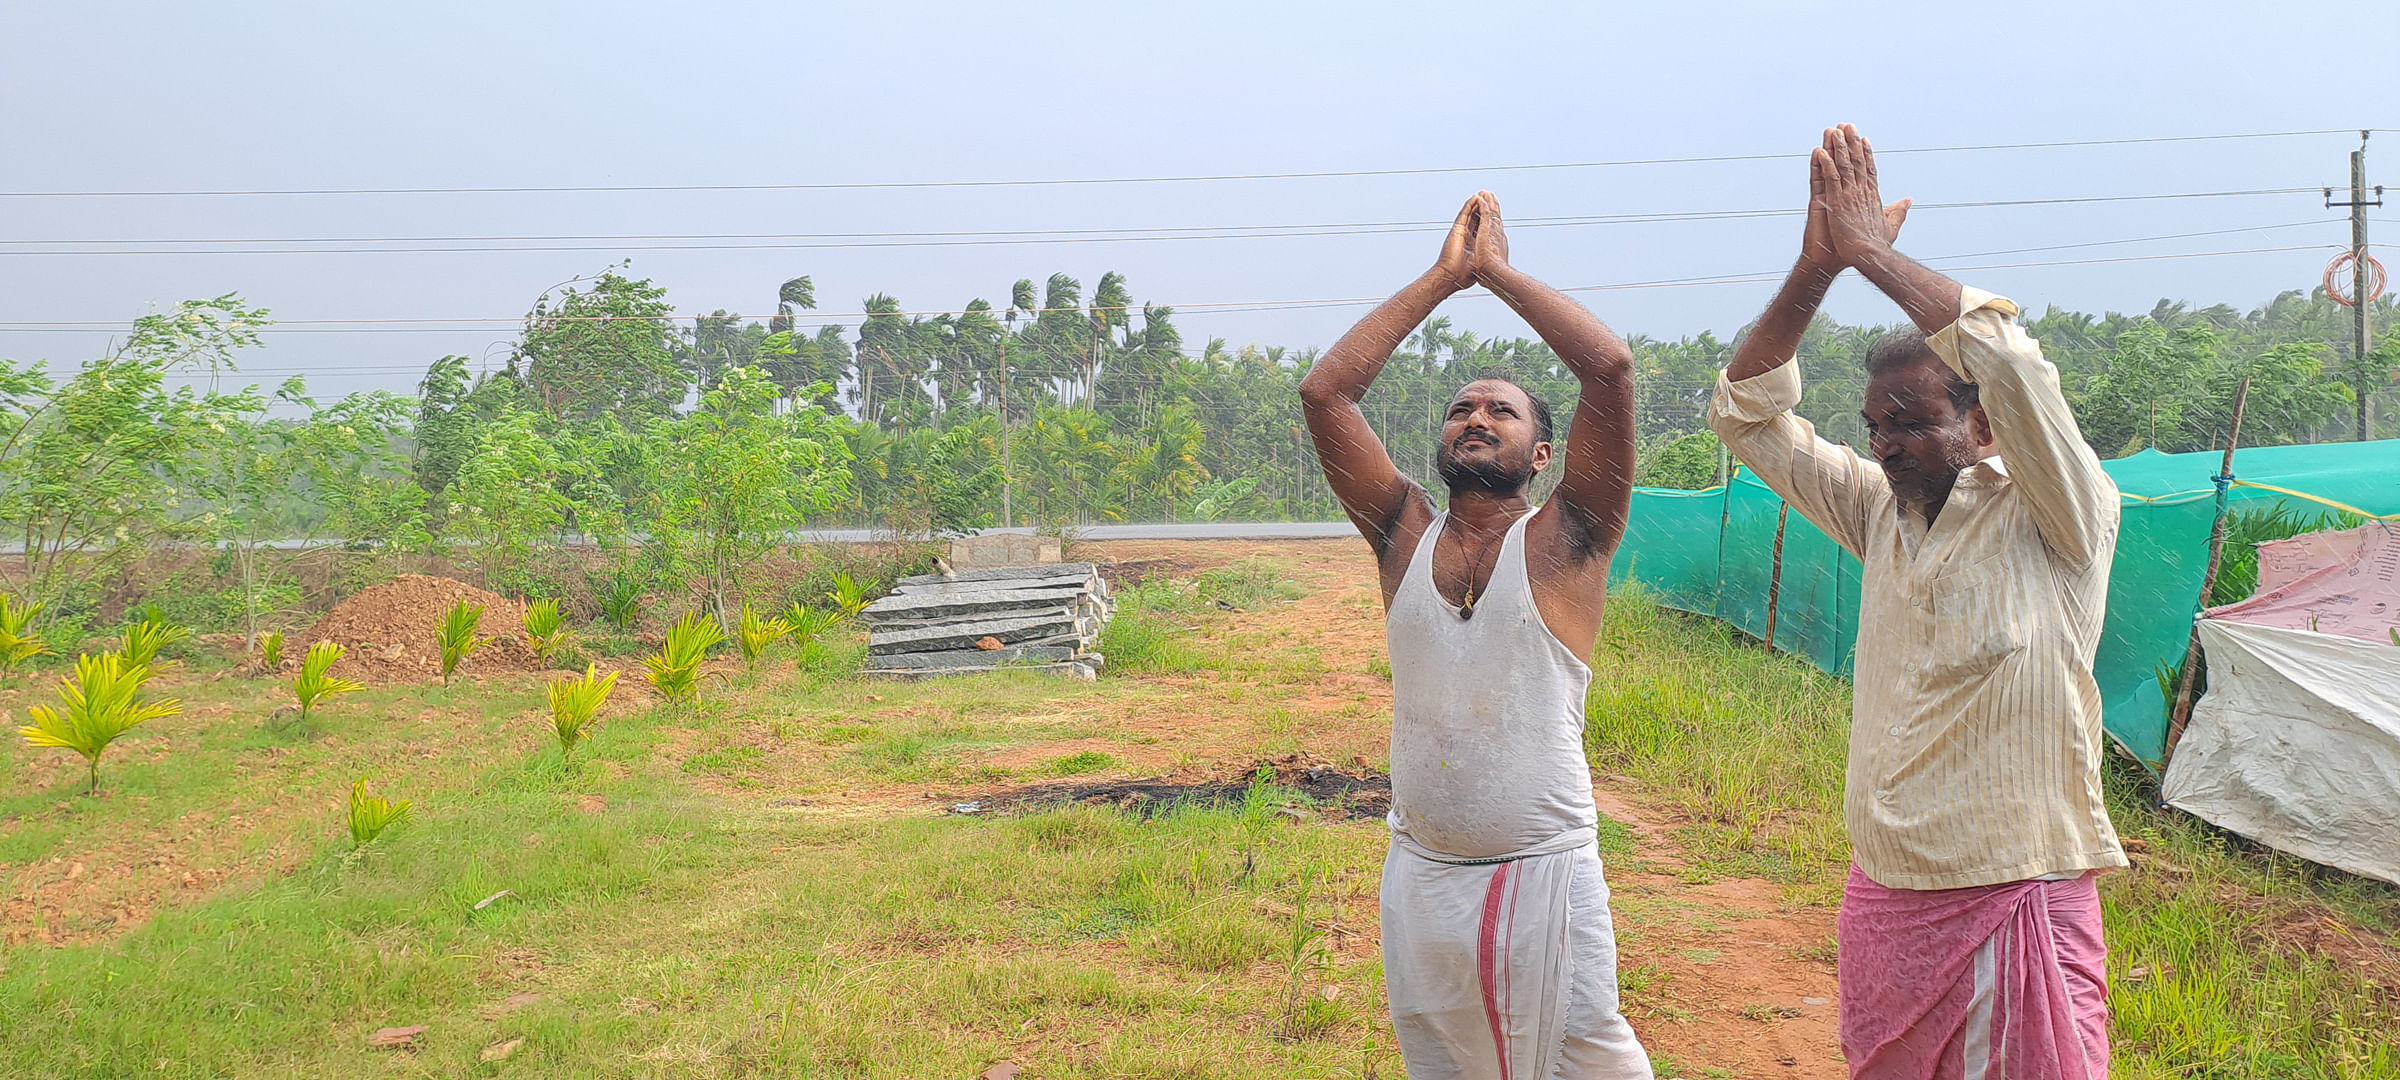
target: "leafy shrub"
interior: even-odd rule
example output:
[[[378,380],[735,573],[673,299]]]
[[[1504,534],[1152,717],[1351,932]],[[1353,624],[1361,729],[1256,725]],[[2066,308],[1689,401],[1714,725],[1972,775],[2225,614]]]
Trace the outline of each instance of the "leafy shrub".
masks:
[[[1722,443],[1713,432],[1701,431],[1660,439],[1640,448],[1634,481],[1637,486],[1692,491],[1705,490],[1717,486]]]
[[[783,618],[763,618],[745,601],[742,608],[738,628],[738,646],[746,664],[754,667],[767,649],[794,631],[792,625]]]
[[[697,696],[699,668],[708,651],[723,640],[723,632],[715,620],[693,612],[685,615],[670,629],[660,653],[644,658],[648,681],[667,699],[674,702],[689,702]]]
[[[412,804],[409,800],[390,801],[381,796],[368,795],[366,790],[367,782],[363,777],[354,784],[349,803],[349,826],[355,848],[362,848],[377,838],[383,831],[409,814]]]
[[[279,672],[283,663],[283,648],[285,640],[283,633],[279,631],[271,631],[262,636],[260,640],[260,662],[263,670],[269,672]]]
[[[34,724],[19,730],[30,746],[73,750],[87,759],[90,781],[87,793],[97,791],[97,761],[112,742],[133,727],[153,719],[178,713],[181,706],[177,700],[146,701],[141,692],[151,670],[110,653],[80,655],[73,678],[62,680],[62,708],[38,705],[30,707]]]
[[[364,690],[363,684],[355,680],[331,676],[328,670],[345,655],[345,647],[335,642],[321,641],[312,645],[304,656],[302,668],[293,685],[299,712],[299,722],[303,726],[309,723],[316,708],[334,695]]]
[[[488,639],[476,637],[485,606],[460,599],[449,608],[436,630],[441,662],[441,673],[444,685],[448,686],[458,665]]]
[[[33,658],[51,652],[41,635],[32,629],[32,622],[46,606],[39,602],[21,603],[8,594],[0,594],[0,674],[13,675],[22,664]]]
[[[562,758],[569,756],[611,691],[620,673],[612,672],[606,677],[597,676],[596,665],[589,665],[582,677],[553,680],[549,686],[549,698],[553,727],[559,741]]]
[[[619,570],[594,582],[594,594],[604,619],[618,630],[631,630],[640,619],[644,590],[643,580],[631,570]]]
[[[530,647],[538,659],[547,662],[573,638],[573,631],[565,626],[565,616],[557,600],[548,598],[536,601],[527,608],[523,620],[524,627]]]

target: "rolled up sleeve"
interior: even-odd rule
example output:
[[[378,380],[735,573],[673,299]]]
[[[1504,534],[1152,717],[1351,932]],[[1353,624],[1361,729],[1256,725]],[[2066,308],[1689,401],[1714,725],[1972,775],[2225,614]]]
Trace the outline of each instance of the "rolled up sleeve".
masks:
[[[1980,401],[1992,428],[1994,446],[2012,481],[2023,493],[2044,543],[2064,562],[2080,568],[2114,546],[2120,506],[2116,487],[2083,437],[2062,391],[2057,369],[2043,357],[2040,347],[2014,320],[2019,309],[2010,300],[1972,287],[1962,289],[1961,313],[1956,321],[1928,338],[1928,344],[1955,373],[1978,385]]]
[[[1812,424],[1793,413],[1803,394],[1796,361],[1788,361],[1752,378],[1735,383],[1721,372],[1711,403],[1710,426],[1733,454],[1762,481],[1839,544],[1863,558],[1868,509],[1882,498],[1888,488],[1879,470],[1851,450],[1818,437]]]

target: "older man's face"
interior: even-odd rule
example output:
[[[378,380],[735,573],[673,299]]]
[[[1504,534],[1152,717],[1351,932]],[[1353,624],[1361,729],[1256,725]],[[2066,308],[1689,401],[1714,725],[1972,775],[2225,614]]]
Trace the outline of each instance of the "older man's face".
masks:
[[[1980,406],[1961,413],[1951,394],[1951,372],[1939,359],[1928,355],[1921,361],[1871,376],[1862,413],[1871,455],[1880,463],[1895,496],[1905,503],[1928,503],[1946,499],[1959,473],[1979,460],[1991,436]]]
[[[1550,459],[1551,445],[1541,440],[1529,396],[1522,388],[1500,380],[1478,380],[1461,389],[1446,411],[1436,452],[1436,470],[1453,491],[1478,490],[1506,494],[1522,492]]]

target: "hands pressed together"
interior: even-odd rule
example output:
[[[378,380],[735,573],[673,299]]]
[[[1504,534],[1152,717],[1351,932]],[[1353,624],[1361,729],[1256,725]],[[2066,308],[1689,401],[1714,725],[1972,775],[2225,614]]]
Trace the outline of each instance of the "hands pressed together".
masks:
[[[1494,284],[1483,276],[1508,269],[1508,245],[1496,196],[1487,190],[1480,191],[1466,202],[1446,236],[1441,253],[1430,273],[1450,290],[1460,291],[1480,282],[1488,287]]]
[[[1908,215],[1913,200],[1882,203],[1871,143],[1849,123],[1826,129],[1822,145],[1811,152],[1810,189],[1800,264],[1830,277],[1893,246]],[[1508,244],[1497,198],[1488,190],[1473,195],[1460,210],[1444,241],[1440,255],[1430,273],[1442,285],[1454,293],[1477,284],[1492,287],[1491,277],[1508,269]]]
[[[1831,276],[1892,246],[1909,212],[1912,200],[1904,199],[1887,205],[1881,201],[1871,144],[1849,123],[1826,129],[1823,144],[1811,154],[1811,187],[1801,257],[1803,265]]]

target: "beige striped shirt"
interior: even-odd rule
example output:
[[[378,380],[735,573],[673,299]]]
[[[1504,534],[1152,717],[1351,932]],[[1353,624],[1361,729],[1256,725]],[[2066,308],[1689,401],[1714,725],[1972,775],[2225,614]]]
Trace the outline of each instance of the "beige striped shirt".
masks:
[[[2119,517],[2117,491],[2077,429],[2054,368],[2016,322],[2013,302],[1969,288],[1958,321],[1928,339],[1945,363],[1979,385],[1997,455],[1964,471],[1931,528],[1899,505],[1877,463],[1818,437],[1812,425],[1790,412],[1803,395],[1796,362],[1736,384],[1720,377],[1711,412],[1713,429],[1759,478],[1864,563],[1845,812],[1856,864],[1886,887],[1925,890],[1976,886],[2127,865],[2103,802],[2098,768],[2104,749],[2100,697],[2092,674]]]

